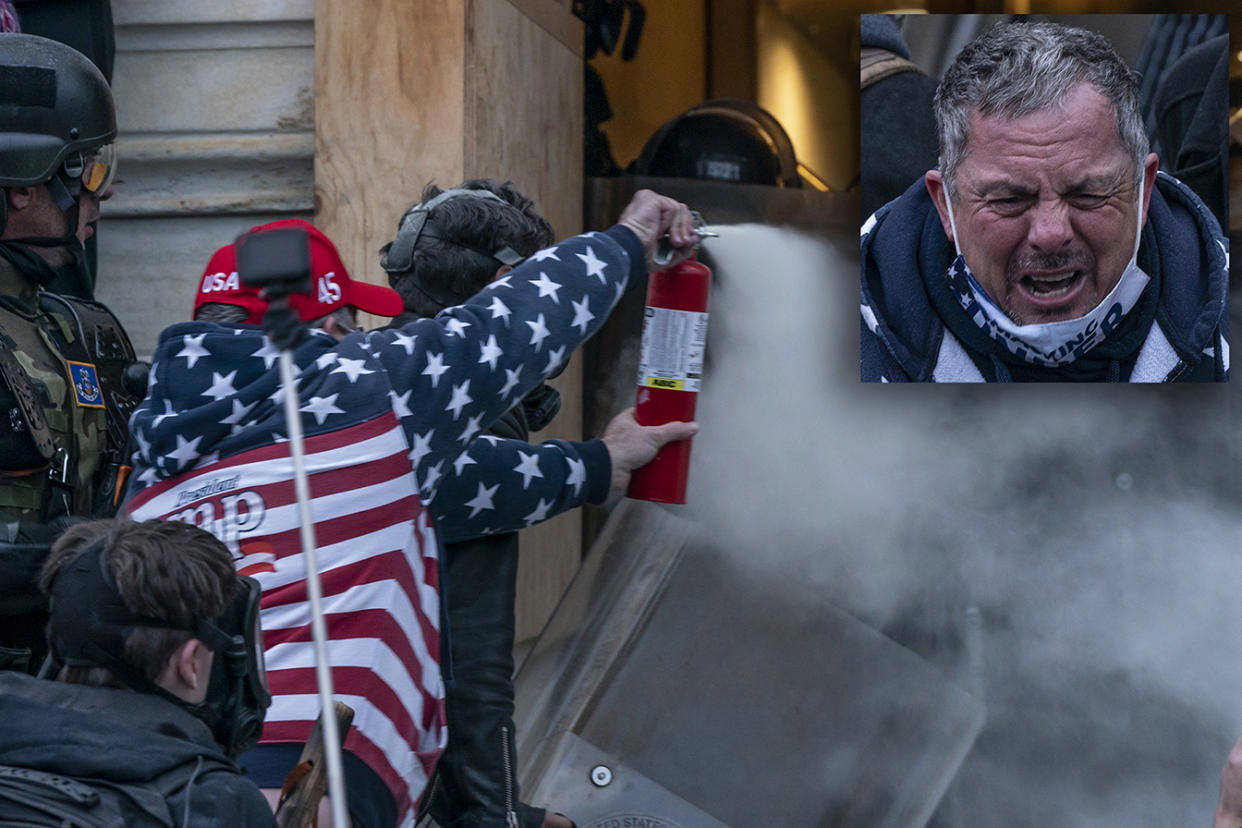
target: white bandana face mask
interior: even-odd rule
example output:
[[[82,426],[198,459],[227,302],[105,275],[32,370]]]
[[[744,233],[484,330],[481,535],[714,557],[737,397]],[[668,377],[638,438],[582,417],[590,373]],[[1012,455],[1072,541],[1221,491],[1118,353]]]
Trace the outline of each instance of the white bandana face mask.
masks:
[[[948,273],[950,287],[974,323],[992,338],[1006,346],[1010,352],[1031,363],[1054,367],[1074,361],[1105,339],[1134,307],[1151,278],[1137,264],[1137,254],[1141,238],[1143,197],[1145,176],[1140,176],[1135,242],[1133,252],[1121,277],[1107,296],[1092,310],[1079,318],[1049,323],[1018,325],[989,297],[970,272],[961,253],[951,204],[946,192],[946,202],[957,256]]]

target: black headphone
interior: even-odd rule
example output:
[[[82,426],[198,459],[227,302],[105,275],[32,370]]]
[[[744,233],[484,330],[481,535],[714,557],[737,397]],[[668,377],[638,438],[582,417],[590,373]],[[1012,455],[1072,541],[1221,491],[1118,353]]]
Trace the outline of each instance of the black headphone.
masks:
[[[400,222],[397,237],[381,249],[381,267],[388,273],[403,273],[412,269],[414,252],[420,237],[436,238],[449,244],[471,250],[506,265],[515,266],[525,258],[507,245],[492,251],[479,248],[445,236],[437,224],[429,219],[431,210],[439,204],[456,197],[470,197],[488,199],[508,204],[503,198],[487,190],[463,189],[451,189],[443,191],[428,202],[416,204],[406,211]]]

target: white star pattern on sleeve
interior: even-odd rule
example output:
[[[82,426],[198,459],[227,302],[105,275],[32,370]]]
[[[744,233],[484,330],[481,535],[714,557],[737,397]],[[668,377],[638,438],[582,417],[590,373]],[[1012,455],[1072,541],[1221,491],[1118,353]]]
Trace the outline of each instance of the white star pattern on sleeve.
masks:
[[[541,498],[532,512],[524,517],[528,527],[535,523],[546,519],[550,508],[552,504],[550,501],[546,502]]]
[[[566,459],[570,472],[565,484],[574,486],[574,495],[577,496],[586,479],[585,468],[585,464],[582,460],[566,457]]]
[[[222,419],[220,423],[231,425],[230,433],[234,434],[243,429],[241,423],[242,419],[248,414],[255,404],[248,405],[244,405],[237,399],[232,400],[232,412],[229,416]]]
[[[446,328],[451,335],[458,336],[462,336],[467,328],[471,326],[469,323],[455,317],[449,317],[446,322]]]
[[[488,308],[492,313],[492,318],[503,318],[506,326],[508,328],[511,311],[505,303],[497,296],[493,296],[492,301]]]
[[[463,408],[473,402],[472,398],[468,395],[470,380],[466,379],[460,384],[453,386],[452,393],[452,398],[445,410],[453,412],[455,422],[459,417]]]
[[[318,369],[325,370],[339,361],[339,355],[334,351],[328,351],[318,357],[315,363]]]
[[[499,392],[501,398],[506,397],[514,387],[518,384],[521,371],[521,367],[515,369],[505,369],[506,373],[506,382]]]
[[[331,373],[345,373],[351,383],[356,383],[360,375],[371,374],[375,372],[364,367],[366,361],[362,359],[350,359],[341,357],[339,360],[339,366]]]
[[[475,465],[476,461],[466,452],[462,452],[454,461],[454,470],[456,475],[460,476],[463,468],[467,465]]]
[[[497,359],[503,355],[503,351],[498,345],[494,335],[489,335],[487,342],[481,346],[481,355],[478,363],[488,363],[491,370],[495,372],[497,365]]]
[[[550,259],[557,261],[561,261],[556,254],[557,247],[553,246],[539,251],[531,256],[530,261],[534,262],[538,262]]]
[[[534,345],[536,354],[540,351],[542,342],[550,333],[549,329],[546,327],[544,314],[540,313],[535,322],[525,321],[532,329],[532,335],[529,344]]]
[[[263,337],[261,347],[257,350],[250,354],[250,356],[263,359],[265,369],[270,369],[279,356],[279,349],[275,347],[267,337]]]
[[[393,341],[394,344],[402,346],[408,355],[412,355],[414,351],[414,346],[417,336],[407,335],[400,331],[396,331]]]
[[[427,375],[431,377],[431,384],[433,389],[437,387],[439,376],[450,369],[445,365],[443,359],[443,354],[435,354],[428,351],[427,358],[427,366],[422,372],[423,375]]]
[[[538,280],[530,280],[531,284],[539,288],[539,299],[549,295],[553,300],[554,304],[559,304],[559,297],[557,292],[562,286],[561,284],[551,281],[544,272],[541,272]]]
[[[548,362],[543,372],[545,377],[551,376],[560,366],[563,361],[566,347],[562,346],[549,352],[548,358]]]
[[[498,489],[499,483],[491,487],[486,487],[479,482],[476,496],[463,504],[473,509],[468,517],[473,518],[481,511],[485,509],[490,510],[494,509],[493,497]]]
[[[461,436],[458,438],[461,443],[466,444],[481,430],[480,423],[483,415],[479,414],[469,418]]]
[[[210,352],[202,346],[206,333],[197,336],[185,335],[183,339],[183,348],[175,355],[178,357],[186,357],[189,369],[193,369],[199,358],[203,357],[210,356]]]
[[[581,333],[585,333],[588,323],[596,317],[589,311],[589,298],[584,295],[581,303],[570,300],[576,314],[570,326],[579,328]]]
[[[527,489],[530,481],[532,477],[544,478],[539,468],[538,453],[528,454],[519,450],[518,452],[520,459],[519,463],[513,470],[523,476],[523,490]]]
[[[588,245],[586,254],[574,254],[585,263],[587,269],[586,276],[598,276],[602,284],[606,282],[605,270],[606,266],[605,262],[597,258],[592,248]]]
[[[163,421],[168,418],[177,416],[177,412],[174,411],[172,405],[171,400],[165,398],[164,402],[165,406],[165,412],[154,417],[151,426],[153,428],[158,428]]]
[[[205,396],[210,396],[215,400],[219,400],[236,394],[236,390],[233,385],[233,381],[237,374],[236,369],[228,374],[223,376],[216,372],[212,371],[212,384],[204,393]]]

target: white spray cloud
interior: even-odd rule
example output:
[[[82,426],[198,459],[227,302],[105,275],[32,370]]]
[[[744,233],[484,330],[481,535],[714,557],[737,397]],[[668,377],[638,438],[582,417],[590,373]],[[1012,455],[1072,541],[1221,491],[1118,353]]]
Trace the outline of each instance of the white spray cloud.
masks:
[[[791,579],[819,585],[823,596],[921,650],[970,684],[964,664],[975,663],[990,712],[989,723],[942,811],[961,825],[1111,826],[1208,824],[1220,765],[1242,725],[1242,647],[1235,643],[1242,609],[1236,432],[1228,386],[1176,389],[1109,386],[867,386],[858,381],[857,240],[825,241],[770,227],[740,224],[706,244],[716,268],[709,331],[709,368],[697,408],[702,431],[695,441],[686,514],[705,527],[761,587],[778,596]],[[965,653],[966,613],[971,606],[983,629],[974,652]]]

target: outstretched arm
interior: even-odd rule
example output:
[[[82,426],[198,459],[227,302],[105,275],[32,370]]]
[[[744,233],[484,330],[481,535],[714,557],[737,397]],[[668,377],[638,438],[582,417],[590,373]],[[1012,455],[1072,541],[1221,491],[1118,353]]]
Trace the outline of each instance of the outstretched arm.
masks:
[[[617,225],[606,232],[576,236],[538,253],[461,305],[447,309],[434,319],[421,319],[397,330],[368,334],[364,346],[383,363],[393,387],[393,405],[410,442],[416,476],[425,501],[435,496],[427,481],[437,482],[472,441],[528,391],[559,368],[577,347],[599,328],[623,292],[652,267],[659,240],[667,234],[675,250],[674,261],[689,255],[698,240],[686,205],[644,189],[636,194]]]
[[[437,480],[429,507],[435,516],[437,530],[446,542],[526,528],[584,503],[602,503],[609,493],[624,490],[633,471],[651,461],[662,446],[673,440],[686,439],[697,432],[698,424],[674,422],[659,426],[641,426],[636,422],[632,407],[614,417],[601,438],[582,443],[554,440],[535,446],[515,440],[486,436],[477,438]]]

